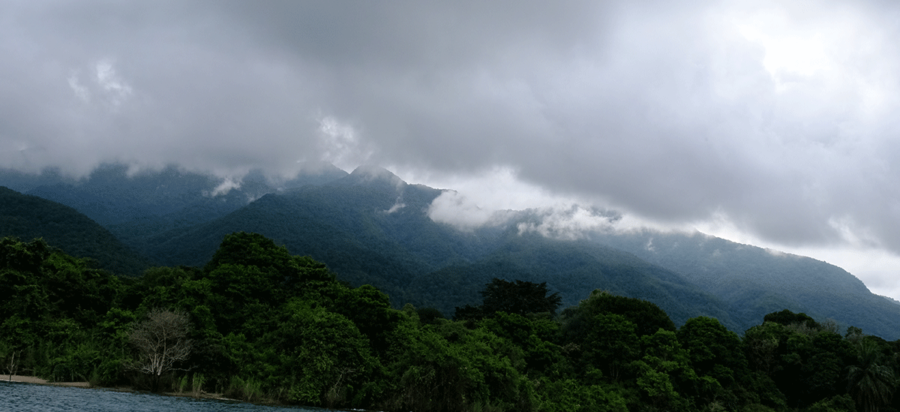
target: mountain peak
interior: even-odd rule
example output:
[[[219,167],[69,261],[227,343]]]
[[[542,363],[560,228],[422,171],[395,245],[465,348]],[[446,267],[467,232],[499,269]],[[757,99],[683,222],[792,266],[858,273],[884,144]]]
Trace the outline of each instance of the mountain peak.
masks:
[[[345,179],[354,184],[377,182],[385,182],[399,188],[406,185],[406,182],[385,168],[373,165],[363,165],[358,167]]]

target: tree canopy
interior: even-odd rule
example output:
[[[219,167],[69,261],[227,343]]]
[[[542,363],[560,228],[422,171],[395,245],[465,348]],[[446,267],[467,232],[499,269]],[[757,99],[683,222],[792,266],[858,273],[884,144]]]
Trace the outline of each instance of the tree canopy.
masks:
[[[713,317],[693,317],[678,329],[662,309],[650,302],[597,290],[578,304],[553,317],[560,297],[538,282],[494,280],[485,286],[483,305],[460,308],[479,315],[450,321],[435,310],[407,305],[394,310],[387,295],[373,286],[349,287],[319,262],[292,254],[284,247],[260,235],[237,232],[224,238],[215,258],[203,267],[158,267],[147,270],[142,277],[119,277],[39,241],[26,242],[8,238],[0,239],[0,366],[57,381],[86,380],[98,385],[124,385],[168,391],[215,391],[231,398],[326,407],[397,411],[718,411],[757,412],[882,411],[899,408],[897,373],[900,367],[900,341],[888,342],[852,327],[842,336],[834,325],[787,311],[771,313],[739,337]],[[182,349],[160,358],[159,345]]]

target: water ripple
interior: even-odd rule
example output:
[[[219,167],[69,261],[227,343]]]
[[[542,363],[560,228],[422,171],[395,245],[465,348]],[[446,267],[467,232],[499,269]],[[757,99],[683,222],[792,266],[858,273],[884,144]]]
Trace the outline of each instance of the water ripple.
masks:
[[[110,412],[126,411],[143,412],[216,412],[220,411],[273,412],[323,412],[318,408],[300,408],[267,406],[217,400],[164,396],[143,393],[121,392],[109,390],[51,386],[11,382],[0,382],[0,411],[80,412],[85,411]]]

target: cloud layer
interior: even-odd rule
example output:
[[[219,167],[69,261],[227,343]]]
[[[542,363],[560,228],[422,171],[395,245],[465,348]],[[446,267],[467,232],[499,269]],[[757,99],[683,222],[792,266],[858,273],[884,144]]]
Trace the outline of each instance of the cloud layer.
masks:
[[[348,169],[362,163],[386,164],[435,181],[477,179],[505,169],[542,199],[555,196],[616,209],[644,219],[671,224],[725,221],[736,231],[757,240],[791,247],[867,250],[895,257],[900,253],[900,103],[900,50],[896,46],[900,8],[891,2],[569,2],[313,2],[161,1],[149,3],[12,1],[0,6],[0,158],[0,166],[36,171],[51,165],[73,174],[85,173],[102,161],[122,161],[149,168],[171,163],[233,176],[254,168],[290,175],[306,161],[328,161]],[[494,204],[486,195],[469,220],[477,223]]]

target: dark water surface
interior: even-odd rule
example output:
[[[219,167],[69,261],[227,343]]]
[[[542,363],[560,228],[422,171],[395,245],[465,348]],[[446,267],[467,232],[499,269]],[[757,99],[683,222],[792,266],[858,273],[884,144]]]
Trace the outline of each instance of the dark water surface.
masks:
[[[236,402],[155,395],[142,393],[119,392],[110,390],[52,386],[11,382],[0,382],[0,411],[44,411],[53,412],[96,411],[100,412],[131,411],[151,412],[162,411],[195,412],[233,411],[262,412],[324,412],[324,409],[265,406]]]

